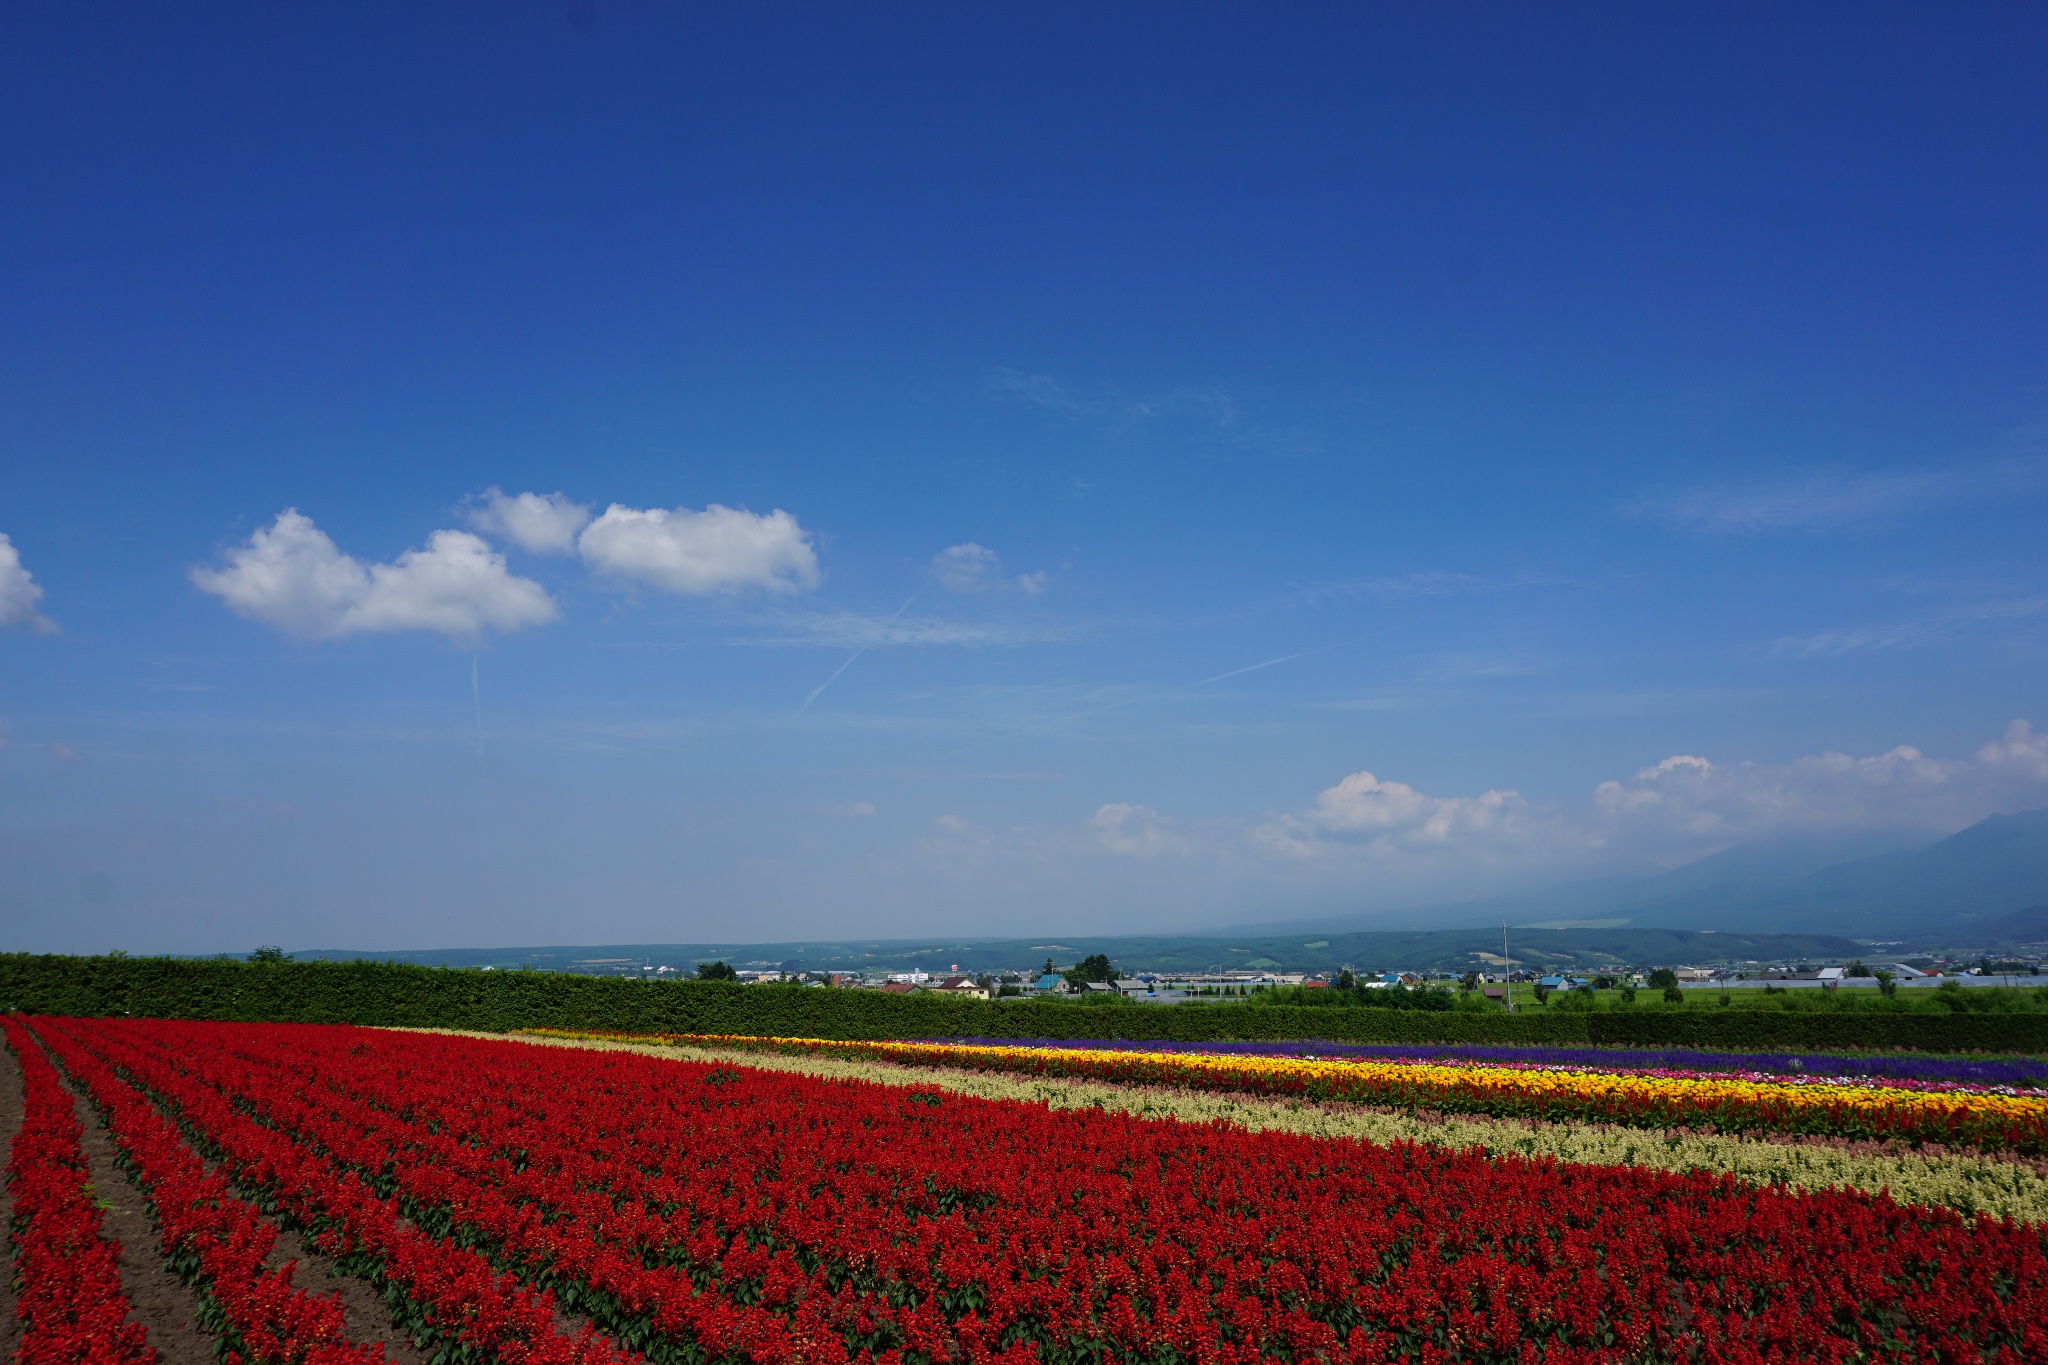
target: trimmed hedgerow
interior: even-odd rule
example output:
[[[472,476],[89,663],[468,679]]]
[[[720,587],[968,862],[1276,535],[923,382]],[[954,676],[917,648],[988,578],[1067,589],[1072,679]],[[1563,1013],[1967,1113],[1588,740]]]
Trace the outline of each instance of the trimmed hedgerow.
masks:
[[[2048,1051],[2048,1014],[1873,1015],[1704,1010],[1519,1014],[1207,1005],[1087,1007],[1046,1001],[960,1001],[925,995],[707,982],[655,982],[549,973],[449,969],[377,962],[269,962],[0,954],[0,1005],[42,1014],[452,1027],[499,1031],[525,1027],[558,1027],[635,1032],[773,1035],[855,1040],[951,1036],[1189,1041],[1315,1038],[1359,1042],[1497,1042],[1692,1046],[1758,1050]]]

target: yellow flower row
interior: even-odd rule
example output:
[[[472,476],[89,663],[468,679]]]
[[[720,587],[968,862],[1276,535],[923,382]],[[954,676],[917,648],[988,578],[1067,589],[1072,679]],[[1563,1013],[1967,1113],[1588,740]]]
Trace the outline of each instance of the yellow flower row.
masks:
[[[1226,1076],[1249,1074],[1293,1078],[1308,1086],[1328,1087],[1333,1080],[1338,1090],[1429,1088],[1478,1091],[1505,1095],[1677,1099],[1708,1110],[1730,1103],[1819,1108],[1850,1106],[1947,1114],[1958,1110],[2028,1122],[2048,1119],[2048,1098],[1965,1092],[1929,1092],[1858,1084],[1662,1076],[1648,1073],[1545,1070],[1348,1058],[1312,1059],[1299,1057],[1114,1050],[992,1047],[954,1044],[878,1043],[840,1044],[810,1040],[773,1040],[890,1055],[943,1054],[974,1062],[1025,1060],[1052,1066],[1082,1061],[1091,1069],[1136,1065]]]

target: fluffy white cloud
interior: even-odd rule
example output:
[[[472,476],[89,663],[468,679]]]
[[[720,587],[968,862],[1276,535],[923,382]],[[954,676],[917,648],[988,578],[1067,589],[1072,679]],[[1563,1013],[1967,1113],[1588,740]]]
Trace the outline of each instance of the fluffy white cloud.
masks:
[[[1998,740],[1982,745],[1970,759],[1943,759],[1904,745],[1867,757],[1822,752],[1783,763],[1718,763],[1694,754],[1676,754],[1627,778],[1599,783],[1589,808],[1571,811],[1533,805],[1512,790],[1492,790],[1477,796],[1434,796],[1367,771],[1356,773],[1320,793],[1313,809],[1269,816],[1250,830],[1250,845],[1264,853],[1295,859],[1368,852],[1380,866],[1442,852],[1500,863],[1642,858],[1666,862],[1758,837],[1802,831],[1881,830],[1954,831],[1994,813],[2048,802],[2048,736],[2015,719]]]
[[[53,633],[56,629],[55,624],[35,609],[44,594],[43,588],[34,582],[31,574],[22,564],[19,553],[8,535],[0,532],[0,627],[24,627],[40,633]]]
[[[1293,858],[1364,846],[1383,852],[1402,850],[1425,852],[1449,848],[1520,843],[1560,832],[1556,819],[1533,808],[1519,793],[1495,788],[1477,796],[1432,796],[1399,781],[1383,781],[1370,771],[1360,771],[1320,793],[1313,810],[1270,817],[1253,831],[1254,846]]]
[[[707,595],[757,589],[775,593],[793,593],[816,586],[821,577],[810,537],[791,514],[778,509],[763,516],[713,503],[701,513],[690,509],[633,509],[615,503],[581,532],[576,548],[593,569],[681,595]]]
[[[942,588],[955,593],[979,593],[995,588],[1014,588],[1032,596],[1041,594],[1049,583],[1049,575],[1043,570],[1010,579],[1000,577],[1000,558],[991,550],[972,541],[946,548],[933,558],[930,568],[933,576]]]
[[[970,542],[947,547],[933,558],[931,571],[941,587],[951,592],[979,592],[988,590],[998,568],[998,558],[994,552],[978,544]]]
[[[456,638],[472,638],[487,629],[507,631],[556,619],[557,606],[538,583],[510,574],[503,558],[475,535],[453,529],[434,532],[424,550],[410,550],[388,564],[366,564],[343,553],[310,519],[289,508],[247,542],[228,553],[222,566],[193,568],[190,580],[244,617],[306,639],[332,639],[365,632],[428,630]]]
[[[511,496],[494,486],[481,495],[465,512],[473,528],[505,539],[531,553],[570,554],[576,551],[578,534],[592,518],[589,506],[571,501],[564,493],[538,494],[529,491]]]
[[[1102,847],[1112,852],[1133,857],[1149,857],[1185,851],[1189,844],[1176,830],[1173,822],[1150,807],[1125,803],[1110,803],[1099,807],[1089,822],[1090,831]]]
[[[1718,764],[1694,755],[1674,756],[1636,773],[1630,780],[1601,782],[1594,794],[1595,811],[1620,834],[1644,837],[1658,833],[1711,843],[1794,829],[1957,826],[1981,817],[1999,804],[1994,789],[2007,784],[1988,780],[1983,764],[1930,757],[1915,747],[1902,745],[1880,754],[1858,758],[1834,752],[1805,756],[1784,764],[1742,763]]]
[[[2010,722],[2002,738],[1980,747],[1975,756],[1977,763],[1988,771],[2024,783],[2048,785],[2048,734],[2035,733],[2027,720],[2016,719]]]

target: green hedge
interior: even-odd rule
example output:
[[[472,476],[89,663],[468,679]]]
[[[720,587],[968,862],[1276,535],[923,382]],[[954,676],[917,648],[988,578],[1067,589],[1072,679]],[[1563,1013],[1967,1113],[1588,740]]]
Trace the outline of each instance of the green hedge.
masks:
[[[1834,1015],[1761,1011],[1519,1014],[1215,1005],[1081,1005],[1036,1001],[979,1002],[865,991],[749,986],[718,982],[651,982],[561,974],[441,969],[375,962],[261,964],[222,960],[11,955],[0,955],[0,1006],[41,1014],[321,1022],[456,1027],[495,1031],[546,1026],[626,1031],[800,1036],[847,1040],[945,1036],[1202,1041],[1231,1039],[1669,1045],[1762,1049],[1914,1049],[1934,1051],[2048,1051],[2048,1015]]]
[[[1584,1042],[1585,1016],[1518,1016],[1363,1009],[1340,1011],[1242,1006],[1089,1006],[1028,1000],[993,1002],[951,1000],[932,995],[700,982],[652,982],[561,974],[443,969],[374,962],[247,963],[238,961],[0,955],[0,1004],[33,1013],[462,1027],[493,1031],[548,1026],[651,1032],[714,1033],[865,1039],[947,1036],[1166,1039],[1175,1040],[1325,1038],[1364,1041]]]

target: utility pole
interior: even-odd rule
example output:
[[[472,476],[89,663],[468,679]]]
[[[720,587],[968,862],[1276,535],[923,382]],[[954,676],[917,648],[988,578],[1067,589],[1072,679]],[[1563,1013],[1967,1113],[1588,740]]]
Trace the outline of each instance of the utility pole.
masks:
[[[1506,988],[1506,999],[1508,1012],[1512,1014],[1516,1009],[1513,992],[1511,962],[1508,955],[1508,927],[1504,919],[1502,924],[1503,942],[1503,950],[1502,954],[1504,981]]]

